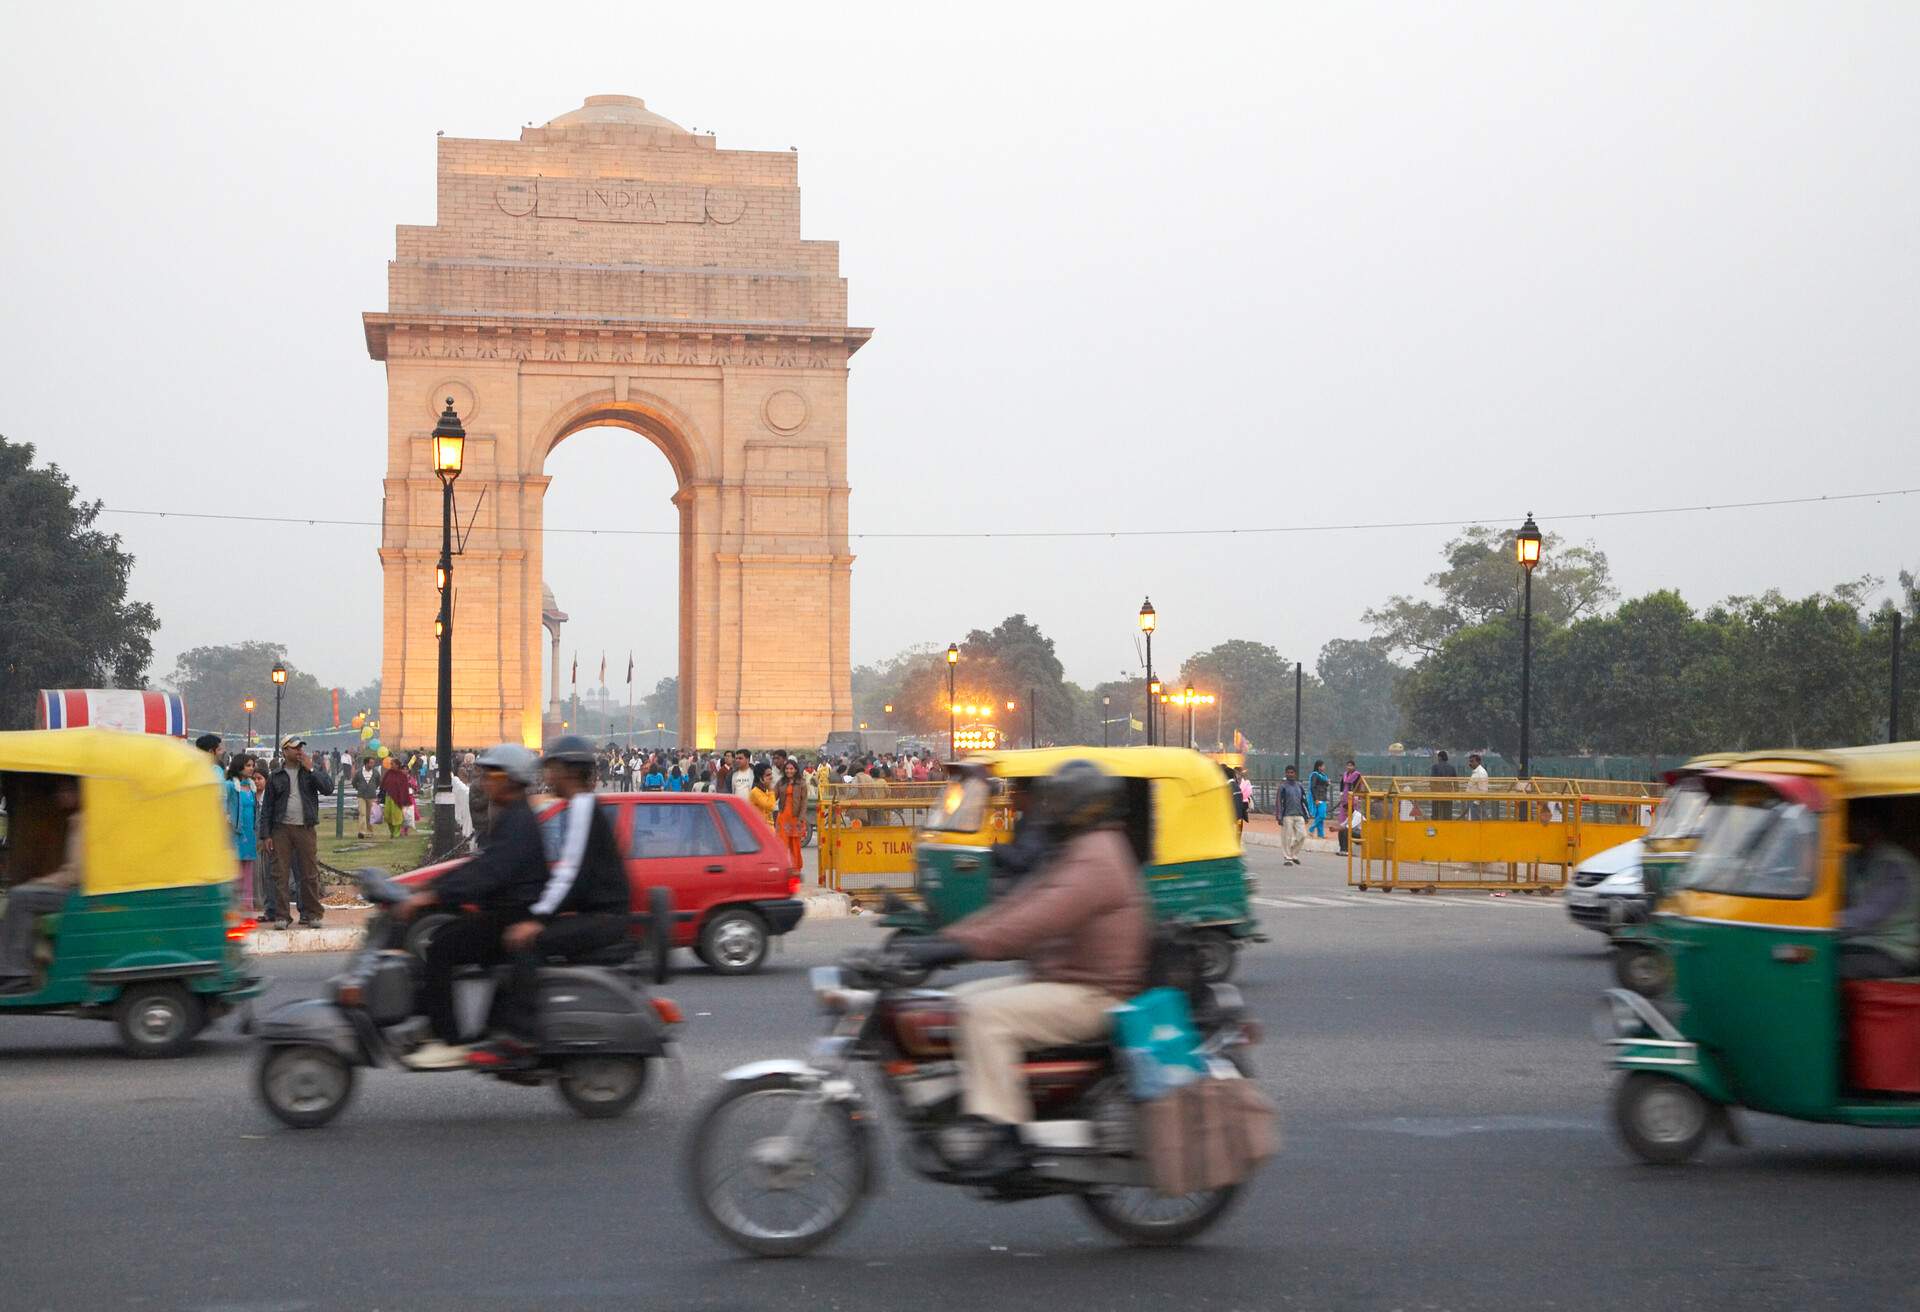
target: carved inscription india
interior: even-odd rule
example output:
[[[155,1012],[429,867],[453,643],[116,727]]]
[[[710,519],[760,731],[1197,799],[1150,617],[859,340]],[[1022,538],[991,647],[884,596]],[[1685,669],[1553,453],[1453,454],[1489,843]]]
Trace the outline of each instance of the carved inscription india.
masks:
[[[496,205],[514,218],[528,216],[598,222],[666,224],[734,223],[745,213],[746,196],[737,189],[660,184],[641,180],[597,178],[503,179],[496,188]]]

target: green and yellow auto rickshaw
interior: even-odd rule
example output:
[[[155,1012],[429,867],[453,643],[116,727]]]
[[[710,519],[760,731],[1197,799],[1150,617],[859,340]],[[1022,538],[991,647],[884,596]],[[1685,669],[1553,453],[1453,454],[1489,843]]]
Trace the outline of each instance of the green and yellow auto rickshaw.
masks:
[[[982,907],[996,892],[995,852],[1013,839],[1020,818],[1027,810],[1033,782],[1072,760],[1091,760],[1121,781],[1125,791],[1124,824],[1147,881],[1156,920],[1175,927],[1196,952],[1200,972],[1210,981],[1226,980],[1234,968],[1237,950],[1246,943],[1265,940],[1249,907],[1249,881],[1226,776],[1219,765],[1197,752],[1173,748],[1068,748],[986,753],[948,767],[948,786],[918,837],[915,855],[918,908],[891,908],[884,924],[909,933],[931,933]]]
[[[1864,1126],[1920,1127],[1920,980],[1843,980],[1841,918],[1849,902],[1849,863],[1870,814],[1909,852],[1920,842],[1920,743],[1828,751],[1740,754],[1699,778],[1708,801],[1696,841],[1644,932],[1673,963],[1671,1000],[1661,1005],[1624,988],[1606,991],[1613,1066],[1620,1074],[1614,1097],[1615,1127],[1630,1150],[1649,1162],[1671,1164],[1691,1159],[1716,1129],[1739,1143],[1732,1110],[1741,1107],[1802,1120]]]
[[[129,1054],[150,1057],[179,1055],[209,1022],[262,990],[243,947],[248,925],[232,908],[236,862],[215,770],[205,755],[179,739],[93,728],[0,733],[0,793],[6,802],[6,842],[0,850],[0,906],[7,888],[78,865],[78,881],[57,912],[36,918],[34,987],[0,995],[0,1017],[33,1014],[112,1019]],[[68,806],[77,783],[78,809]]]

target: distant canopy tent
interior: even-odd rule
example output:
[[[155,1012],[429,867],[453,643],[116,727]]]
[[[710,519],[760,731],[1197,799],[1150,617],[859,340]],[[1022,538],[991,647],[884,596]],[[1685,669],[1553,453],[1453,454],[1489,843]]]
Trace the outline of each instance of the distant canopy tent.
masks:
[[[178,737],[186,733],[186,713],[182,697],[174,693],[140,690],[102,689],[42,689],[38,698],[38,729],[101,728]]]

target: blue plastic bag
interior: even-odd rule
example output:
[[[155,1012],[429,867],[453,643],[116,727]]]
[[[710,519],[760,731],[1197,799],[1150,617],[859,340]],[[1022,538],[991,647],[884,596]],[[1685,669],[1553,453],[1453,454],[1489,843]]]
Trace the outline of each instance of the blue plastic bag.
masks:
[[[1204,1076],[1207,1064],[1199,1050],[1201,1038],[1193,1024],[1186,996],[1180,990],[1165,987],[1149,990],[1112,1009],[1116,1040],[1133,1098],[1145,1101],[1157,1099]]]

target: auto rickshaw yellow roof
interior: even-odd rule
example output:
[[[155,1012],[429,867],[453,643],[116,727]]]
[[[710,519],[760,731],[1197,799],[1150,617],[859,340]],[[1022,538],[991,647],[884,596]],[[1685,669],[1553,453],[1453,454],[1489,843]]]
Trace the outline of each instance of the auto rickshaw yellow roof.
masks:
[[[1119,778],[1153,780],[1152,864],[1167,865],[1238,857],[1242,851],[1226,776],[1219,764],[1192,750],[1163,747],[1105,748],[1067,747],[984,753],[968,758],[965,764],[980,765],[1002,778],[1033,778],[1045,776],[1070,761],[1089,760]]]
[[[82,781],[81,829],[83,890],[89,894],[222,882],[235,878],[236,858],[221,802],[221,783],[208,757],[181,739],[90,728],[0,732],[0,770],[74,776]]]
[[[1174,780],[1186,784],[1191,792],[1224,787],[1226,778],[1220,765],[1193,750],[1165,747],[1099,748],[1083,747],[1050,748],[982,753],[966,759],[988,765],[994,774],[1010,778],[1029,778],[1047,775],[1070,761],[1088,760],[1118,777]]]
[[[1857,797],[1920,794],[1920,742],[1909,741],[1825,750],[1789,749],[1744,752],[1730,756],[1716,768],[1729,769],[1772,767],[1783,773],[1806,774],[1832,777],[1843,797]]]

